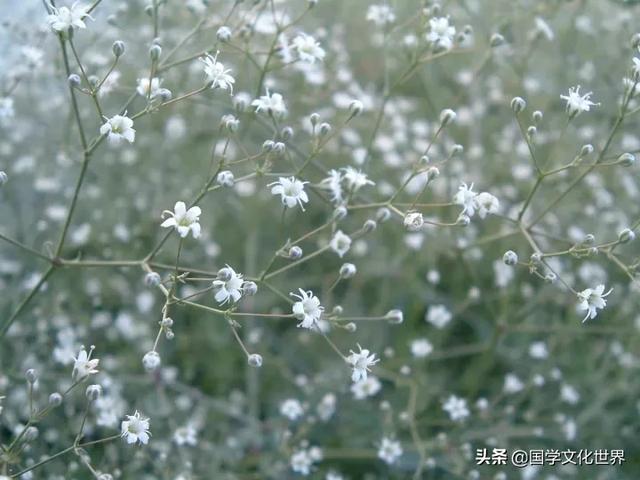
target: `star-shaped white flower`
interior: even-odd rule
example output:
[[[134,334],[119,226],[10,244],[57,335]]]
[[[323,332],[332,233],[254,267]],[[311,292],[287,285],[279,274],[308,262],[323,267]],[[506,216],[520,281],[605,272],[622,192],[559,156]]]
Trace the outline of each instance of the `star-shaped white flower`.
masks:
[[[602,283],[594,288],[588,288],[577,294],[579,300],[578,309],[579,310],[587,312],[582,322],[584,323],[587,319],[594,319],[598,313],[598,309],[604,309],[608,302],[604,299],[612,292],[612,288],[604,294],[605,287]]]
[[[301,33],[293,39],[293,46],[297,52],[301,61],[304,62],[313,64],[317,61],[322,61],[325,56],[325,51],[320,45],[312,36],[302,33]]]
[[[133,127],[134,121],[126,115],[115,115],[109,119],[105,118],[106,122],[99,129],[101,135],[106,135],[110,143],[114,145],[119,145],[124,139],[130,143],[134,143],[136,131]]]
[[[350,249],[352,243],[352,239],[348,235],[344,234],[341,230],[338,230],[331,239],[330,244],[331,249],[338,254],[341,259]]]
[[[304,291],[303,289],[299,289],[300,295],[299,295],[292,292],[289,294],[299,300],[293,304],[292,311],[294,315],[301,322],[297,325],[300,327],[310,329],[316,326],[324,310],[318,297],[314,296],[312,291]]]
[[[142,415],[137,411],[132,415],[126,415],[127,419],[122,421],[121,426],[121,437],[125,438],[128,444],[134,444],[138,442],[141,444],[147,444],[150,437],[150,420]]]
[[[590,99],[592,92],[589,92],[583,95],[580,95],[579,91],[581,87],[579,85],[569,89],[568,95],[562,95],[559,97],[567,102],[566,109],[569,115],[572,117],[576,116],[583,112],[588,112],[592,106],[597,106],[601,104],[597,103],[593,103]]]
[[[277,118],[286,116],[287,110],[282,95],[278,93],[270,93],[268,89],[266,89],[266,94],[257,99],[253,100],[252,105],[258,113],[262,111],[272,115]]]
[[[232,95],[233,91],[233,86],[235,82],[234,77],[230,74],[231,70],[225,68],[223,64],[217,60],[218,55],[218,51],[215,56],[207,55],[200,59],[204,65],[204,72],[206,76],[206,83],[211,85],[211,89],[219,88],[223,90],[229,90]]]
[[[359,352],[355,352],[351,349],[351,354],[347,357],[347,361],[352,367],[352,374],[351,378],[353,382],[358,382],[366,379],[371,366],[376,364],[380,360],[375,358],[375,354],[371,353],[368,349],[364,349],[358,344]]]
[[[303,182],[292,177],[279,177],[279,181],[267,185],[271,187],[271,193],[274,195],[280,195],[283,204],[288,208],[294,208],[297,204],[304,211],[303,203],[307,203],[309,201],[307,193],[304,190],[304,185],[309,182]]]
[[[225,273],[221,277],[219,271],[219,278],[213,281],[212,284],[215,293],[214,297],[217,302],[224,304],[231,301],[234,303],[238,301],[242,296],[242,289],[244,282],[242,274],[236,273],[234,269],[228,265],[221,271]]]
[[[94,348],[92,345],[88,353],[83,346],[77,357],[74,357],[74,365],[72,373],[72,377],[75,381],[79,381],[89,376],[90,375],[98,373],[97,367],[100,360],[91,358]]]
[[[89,7],[80,5],[76,1],[70,8],[65,6],[57,8],[50,5],[49,7],[52,13],[46,18],[49,25],[54,32],[67,32],[72,29],[85,29],[87,25],[83,22],[85,18],[91,18],[88,12]]]
[[[195,205],[187,210],[185,202],[177,201],[174,207],[174,211],[165,210],[162,215],[163,218],[167,217],[161,225],[161,227],[167,228],[172,227],[177,231],[181,238],[186,238],[191,231],[194,238],[199,238],[201,231],[201,227],[199,221],[199,217],[201,214],[201,209]]]

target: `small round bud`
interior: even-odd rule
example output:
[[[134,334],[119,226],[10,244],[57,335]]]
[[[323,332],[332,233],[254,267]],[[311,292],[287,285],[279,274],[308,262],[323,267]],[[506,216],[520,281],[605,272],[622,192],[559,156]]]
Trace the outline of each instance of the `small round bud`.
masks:
[[[584,157],[592,154],[594,150],[594,147],[590,144],[586,144],[582,146],[580,152],[580,157]]]
[[[444,109],[441,113],[439,119],[440,117],[440,122],[442,126],[445,126],[456,120],[457,115],[456,112],[451,109]]]
[[[102,388],[100,385],[96,384],[92,384],[92,385],[87,386],[85,393],[86,396],[89,401],[94,401],[98,399],[102,393]]]
[[[533,125],[532,125],[527,128],[527,136],[530,138],[534,137],[537,133],[537,127]]]
[[[225,170],[218,173],[216,180],[219,185],[226,187],[232,187],[234,184],[234,174],[230,171],[229,170]]]
[[[107,473],[102,473],[98,475],[97,480],[114,480],[113,476],[111,474]]]
[[[452,148],[451,155],[452,157],[455,156],[459,155],[464,152],[464,148],[463,145],[457,144],[455,144]]]
[[[556,281],[557,277],[555,273],[551,272],[550,272],[545,275],[544,280],[547,283],[553,283]]]
[[[505,39],[502,35],[498,33],[494,33],[490,38],[490,46],[493,48],[497,47],[504,44],[505,43]]]
[[[165,88],[159,88],[156,94],[156,97],[159,98],[160,102],[163,103],[168,102],[172,97],[172,93],[169,89]]]
[[[389,311],[388,311],[385,317],[391,324],[399,324],[403,323],[404,318],[403,317],[403,313],[401,310],[397,309],[393,309]]]
[[[617,161],[623,166],[626,167],[632,166],[635,162],[635,156],[632,154],[627,152],[619,156]]]
[[[533,112],[532,117],[533,121],[537,124],[542,120],[543,116],[543,112],[539,110],[537,110]]]
[[[324,137],[328,135],[331,131],[331,126],[329,123],[323,122],[319,127],[318,133],[320,137]]]
[[[472,34],[473,32],[473,27],[470,25],[468,24],[464,26],[462,32],[463,30],[464,35],[468,36]]]
[[[619,233],[618,238],[619,242],[623,244],[628,243],[634,240],[635,240],[635,236],[636,236],[634,231],[628,228],[625,228]]]
[[[403,223],[406,229],[413,232],[418,231],[423,227],[424,223],[424,219],[422,214],[418,212],[409,212],[404,218]]]
[[[275,144],[276,143],[271,140],[267,140],[263,143],[262,148],[263,152],[271,152],[274,148]]]
[[[362,228],[365,233],[369,233],[373,231],[377,228],[377,224],[375,220],[371,219],[367,219],[369,220],[366,220]]]
[[[174,322],[172,318],[170,317],[164,317],[161,322],[161,326],[166,329],[166,328],[170,328],[172,327]]]
[[[582,242],[585,245],[592,245],[595,241],[595,236],[592,234],[586,234]]]
[[[245,281],[242,286],[243,293],[248,296],[252,296],[256,294],[258,290],[257,284],[255,282],[251,281]]]
[[[339,271],[340,278],[347,279],[352,277],[356,274],[357,270],[357,269],[355,265],[351,263],[344,263],[341,267]]]
[[[280,156],[284,155],[284,154],[286,150],[286,145],[282,142],[276,142],[273,147],[273,151],[276,155]]]
[[[232,270],[228,267],[222,267],[217,273],[217,279],[221,281],[225,282],[231,279],[233,275],[233,274]]]
[[[357,326],[356,323],[352,322],[350,322],[346,324],[345,323],[344,327],[348,332],[353,333],[357,330]]]
[[[518,257],[516,253],[510,250],[503,255],[503,262],[507,265],[512,266],[516,265],[518,261]]]
[[[338,316],[342,315],[343,311],[343,307],[340,305],[335,305],[333,309],[332,310],[332,315],[334,316]]]
[[[469,225],[471,221],[470,217],[464,214],[463,214],[459,216],[456,223],[457,225],[465,227]]]
[[[250,366],[258,368],[262,366],[263,362],[263,359],[261,355],[257,354],[253,353],[255,354],[251,354],[246,358],[248,359],[248,363]]]
[[[142,362],[144,367],[147,372],[152,372],[156,370],[160,367],[161,363],[161,358],[159,354],[155,351],[148,351],[143,357]]]
[[[175,335],[173,331],[169,330],[167,330],[165,334],[165,338],[168,340],[172,340],[173,339]]]
[[[27,381],[31,384],[35,383],[37,381],[38,377],[37,373],[35,369],[27,369],[25,373],[25,377]]]
[[[1,186],[5,185],[8,181],[8,176],[6,172],[2,171],[0,171],[0,186]]]
[[[115,57],[118,58],[124,54],[125,50],[125,45],[123,41],[118,40],[113,43],[112,47],[112,51]]]
[[[48,402],[49,406],[54,407],[54,408],[59,406],[62,404],[63,398],[61,394],[57,392],[53,392],[55,393],[50,394],[48,400]]]
[[[343,219],[347,216],[348,212],[347,208],[343,206],[340,206],[335,209],[334,210],[332,216],[335,221],[339,221]]]
[[[419,159],[418,164],[421,165],[426,165],[430,163],[430,157],[426,155],[422,155]]]
[[[522,112],[526,107],[526,102],[523,98],[515,96],[511,101],[511,108],[516,114]]]
[[[536,252],[532,254],[530,258],[530,262],[533,264],[538,264],[540,263],[542,258],[540,253]]]
[[[432,166],[426,171],[428,181],[432,181],[433,180],[439,176],[440,172],[438,168],[434,166]]]
[[[383,223],[387,221],[391,216],[391,214],[390,210],[386,207],[382,207],[377,210],[376,215],[376,221],[379,223]]]
[[[161,276],[156,272],[150,272],[145,275],[144,281],[145,283],[148,287],[155,287],[161,284]]]
[[[236,132],[239,127],[239,121],[234,115],[228,114],[221,117],[221,127],[226,130],[230,132]]]
[[[281,138],[285,141],[287,141],[291,139],[294,135],[294,131],[292,127],[288,126],[287,126],[282,129],[281,134]]]
[[[153,62],[157,62],[159,59],[162,53],[162,49],[159,44],[155,44],[150,48],[149,53],[150,57]]]
[[[81,79],[79,75],[75,74],[70,74],[72,75],[69,75],[67,80],[68,80],[69,85],[73,87],[78,87],[81,83]]]
[[[354,100],[350,103],[349,107],[349,111],[352,117],[353,117],[357,116],[361,114],[364,108],[363,103],[358,100]]]
[[[318,122],[320,118],[319,114],[317,113],[312,113],[309,118],[309,120],[312,126],[315,127]]]
[[[152,15],[153,17],[154,8],[153,10],[153,5],[149,4],[147,5],[146,5],[144,10],[147,15],[151,17]]]
[[[216,35],[217,39],[222,42],[227,42],[231,39],[232,33],[231,29],[227,26],[222,26],[217,29]]]
[[[288,256],[290,259],[295,260],[300,259],[303,255],[303,251],[300,247],[296,245],[297,246],[293,246],[289,249]]]
[[[26,433],[25,432],[23,439],[24,437],[25,442],[31,442],[35,440],[36,440],[39,435],[39,429],[33,426],[31,426],[27,428]]]

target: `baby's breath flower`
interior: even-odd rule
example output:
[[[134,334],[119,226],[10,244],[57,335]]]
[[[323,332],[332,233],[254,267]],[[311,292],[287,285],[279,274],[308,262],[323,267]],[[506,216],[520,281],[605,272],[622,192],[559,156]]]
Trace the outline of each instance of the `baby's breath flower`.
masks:
[[[5,185],[8,181],[8,176],[5,171],[0,171],[0,186],[1,186]]]
[[[148,351],[143,357],[142,362],[144,367],[146,371],[151,372],[155,371],[160,367],[161,363],[161,358],[159,354],[155,351]]]
[[[369,185],[375,185],[375,182],[368,179],[366,174],[350,166],[349,166],[342,169],[344,173],[343,178],[346,183],[349,190],[355,192],[364,186]]]
[[[332,168],[329,172],[329,176],[323,179],[319,184],[320,187],[328,191],[330,196],[331,201],[335,203],[339,203],[343,200],[342,187],[342,179],[343,181],[342,173],[338,170]]]
[[[280,414],[292,421],[299,419],[304,413],[304,409],[301,403],[297,399],[289,398],[282,402],[280,406]]]
[[[270,93],[268,89],[266,89],[266,94],[257,99],[256,99],[250,104],[255,107],[256,112],[260,112],[263,111],[277,118],[286,117],[287,111],[282,95],[278,93]]]
[[[387,437],[383,437],[377,452],[378,457],[386,463],[390,465],[394,463],[401,456],[403,452],[400,442]]]
[[[217,29],[216,35],[217,39],[221,41],[222,42],[227,42],[231,39],[232,33],[231,29],[227,26],[222,26]]]
[[[477,205],[478,210],[478,214],[481,218],[485,218],[489,214],[494,214],[498,212],[499,206],[499,202],[497,198],[491,194],[487,192],[482,192],[476,196],[475,201]]]
[[[424,224],[424,220],[423,215],[419,212],[411,212],[406,214],[404,218],[403,223],[406,229],[413,232],[418,231],[422,228]]]
[[[187,210],[185,202],[177,201],[174,207],[174,212],[165,210],[162,215],[163,218],[168,217],[161,225],[161,227],[168,228],[174,227],[181,238],[186,238],[191,231],[193,238],[199,238],[201,233],[201,227],[199,221],[199,217],[201,214],[201,209],[195,205]]]
[[[470,413],[465,399],[458,397],[454,395],[450,395],[447,400],[443,404],[443,409],[448,413],[451,420],[454,421],[462,421],[468,417]]]
[[[232,187],[234,184],[234,175],[231,171],[227,170],[223,171],[221,171],[217,176],[216,180],[219,185],[227,187]]]
[[[243,292],[242,288],[244,283],[242,274],[237,273],[228,265],[218,272],[218,278],[211,283],[215,292],[214,297],[217,302],[221,304],[225,304],[231,301],[235,304],[242,296]]]
[[[454,39],[456,34],[456,29],[450,23],[448,17],[436,17],[429,20],[429,31],[426,36],[427,41],[433,44],[437,48],[448,50],[452,48]]]
[[[115,115],[110,118],[105,118],[106,122],[99,129],[101,135],[106,135],[110,143],[114,145],[119,145],[124,140],[130,143],[134,143],[136,131],[133,127],[134,121],[125,115]]]
[[[74,356],[74,365],[72,373],[72,378],[76,381],[82,380],[90,375],[98,373],[97,367],[100,361],[99,359],[92,359],[91,356],[95,347],[91,346],[88,353],[83,346],[76,358]]]
[[[473,191],[473,183],[470,185],[468,185],[464,182],[462,182],[457,193],[454,195],[453,202],[458,205],[462,205],[463,209],[462,213],[469,216],[473,216],[477,208],[477,204],[475,200],[477,193]]]
[[[235,78],[230,74],[231,70],[230,69],[226,69],[222,63],[217,61],[217,58],[219,53],[218,51],[214,57],[208,54],[200,59],[204,66],[204,71],[206,78],[205,82],[213,89],[219,88],[223,90],[229,90],[232,95],[233,93],[233,86],[235,82]]]
[[[358,344],[359,352],[350,351],[350,355],[347,357],[347,361],[352,367],[352,374],[351,378],[353,382],[357,382],[367,379],[367,375],[370,370],[370,366],[374,365],[380,361],[375,358],[375,354],[371,353],[368,349],[364,349]]]
[[[412,341],[410,346],[412,355],[417,358],[423,358],[429,355],[433,351],[433,347],[431,343],[425,338],[420,338]]]
[[[594,319],[597,315],[599,309],[604,309],[608,302],[604,299],[611,293],[612,289],[604,293],[605,287],[602,283],[594,288],[588,288],[577,294],[579,302],[578,306],[578,310],[585,310],[587,311],[586,315],[582,321],[583,323],[588,319]]]
[[[365,379],[361,380],[355,383],[352,383],[350,389],[353,395],[356,400],[363,400],[369,397],[375,396],[381,389],[382,387],[381,383],[376,376],[370,375]]]
[[[391,7],[385,4],[379,5],[370,5],[367,12],[366,19],[373,22],[376,26],[383,26],[394,22],[396,17]]]
[[[263,363],[263,359],[261,355],[254,353],[255,354],[250,354],[247,359],[249,365],[257,368],[261,367]]]
[[[301,61],[313,64],[317,61],[322,61],[325,56],[325,52],[317,41],[312,36],[302,33],[301,33],[293,39],[293,46],[297,53]]]
[[[317,326],[324,310],[320,303],[318,297],[314,296],[312,291],[304,291],[303,289],[299,289],[300,295],[291,292],[290,295],[298,299],[292,306],[292,311],[296,319],[300,320],[298,327],[310,329]]]
[[[338,254],[341,259],[344,255],[344,254],[348,252],[351,246],[352,242],[351,238],[340,230],[336,231],[336,232],[331,240],[330,245],[331,249]]]
[[[579,91],[581,87],[579,85],[569,89],[568,95],[562,95],[559,97],[567,102],[566,109],[570,117],[574,117],[583,112],[588,112],[592,106],[597,106],[601,104],[591,102],[590,98],[593,92],[589,92],[583,95],[580,95]]]
[[[351,278],[352,277],[356,274],[357,270],[356,266],[354,264],[350,263],[344,263],[341,267],[339,271],[340,278],[347,279]]]
[[[77,29],[85,29],[86,25],[84,21],[85,18],[91,18],[88,12],[89,11],[89,7],[76,3],[69,7],[64,6],[57,8],[49,4],[49,7],[52,13],[47,18],[47,22],[53,31],[59,33],[66,33],[70,30]]]
[[[135,411],[134,415],[126,415],[126,420],[123,420],[121,424],[121,437],[125,439],[128,444],[134,444],[138,442],[141,444],[147,444],[150,437],[150,420],[142,415],[137,411]]]
[[[136,90],[138,94],[146,98],[154,99],[158,96],[161,86],[162,80],[157,77],[153,77],[150,82],[149,77],[143,77],[137,79],[137,86]]]
[[[288,208],[294,208],[297,204],[304,211],[303,203],[307,203],[309,201],[307,193],[304,190],[304,185],[308,183],[295,179],[295,177],[279,177],[279,181],[267,185],[271,187],[271,193],[274,195],[280,195],[282,203]]]

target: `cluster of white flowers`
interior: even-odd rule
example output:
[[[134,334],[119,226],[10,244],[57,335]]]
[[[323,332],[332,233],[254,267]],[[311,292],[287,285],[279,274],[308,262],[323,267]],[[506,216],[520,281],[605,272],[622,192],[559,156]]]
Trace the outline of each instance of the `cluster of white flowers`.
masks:
[[[460,186],[458,192],[454,195],[453,202],[463,207],[460,216],[473,217],[477,213],[483,219],[489,214],[494,214],[498,212],[499,208],[499,202],[497,198],[488,192],[477,193],[473,191],[473,183],[469,185],[463,182]]]

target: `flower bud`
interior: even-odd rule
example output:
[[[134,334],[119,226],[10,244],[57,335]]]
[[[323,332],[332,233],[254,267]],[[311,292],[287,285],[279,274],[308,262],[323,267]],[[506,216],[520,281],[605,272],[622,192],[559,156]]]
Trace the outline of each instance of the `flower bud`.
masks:
[[[290,140],[294,135],[294,131],[292,127],[288,126],[287,126],[282,129],[282,130],[280,135],[283,140],[286,141]]]
[[[640,33],[636,33],[632,35],[631,40],[631,44],[634,49],[636,49],[640,48]]]
[[[583,145],[580,151],[580,157],[584,157],[589,155],[593,153],[594,149],[594,147],[590,144],[587,144]]]
[[[48,403],[50,407],[54,407],[54,408],[59,406],[62,404],[63,398],[61,394],[57,392],[53,392],[55,393],[50,394],[48,399]]]
[[[172,97],[172,93],[169,89],[165,88],[160,88],[157,92],[156,96],[159,98],[160,102],[163,103],[168,102]]]
[[[79,75],[75,74],[70,74],[72,75],[69,75],[67,80],[68,82],[71,87],[76,87],[80,86],[81,83],[81,79]]]
[[[623,166],[626,167],[632,166],[635,162],[635,156],[632,154],[627,152],[619,156],[617,161]]]
[[[161,284],[161,276],[156,272],[150,272],[145,275],[144,281],[145,283],[148,287],[155,287]]]
[[[349,111],[352,117],[353,117],[357,116],[361,114],[364,108],[363,103],[358,100],[354,100],[350,103],[349,107]]]
[[[342,315],[343,311],[343,307],[340,305],[335,305],[332,310],[332,315],[334,316],[338,316]]]
[[[312,126],[315,127],[318,122],[320,118],[319,114],[314,112],[310,115],[309,119]]]
[[[253,353],[255,354],[250,354],[248,357],[248,363],[250,366],[258,368],[262,366],[263,362],[263,359],[261,355],[257,354]]]
[[[38,377],[37,373],[35,369],[27,369],[25,373],[25,377],[27,381],[31,384],[33,384],[37,381]]]
[[[356,274],[357,270],[357,269],[355,265],[351,263],[344,263],[341,267],[339,271],[340,278],[347,279],[352,277]]]
[[[377,224],[375,220],[371,219],[367,219],[369,220],[366,220],[362,228],[365,233],[369,233],[373,231],[377,228]]]
[[[533,125],[532,125],[527,128],[527,136],[530,138],[534,137],[537,133],[537,127]]]
[[[293,260],[295,260],[300,259],[303,255],[303,251],[299,246],[295,245],[290,248],[288,253],[288,257]]]
[[[393,309],[389,311],[388,311],[385,317],[391,324],[399,324],[403,323],[403,313],[401,310],[397,309]]]
[[[149,53],[150,57],[153,62],[157,62],[159,59],[162,53],[162,49],[159,44],[155,44],[150,48]]]
[[[276,142],[273,147],[273,151],[276,155],[281,156],[285,154],[286,148],[285,144],[282,142]]]
[[[343,219],[347,216],[348,212],[347,208],[343,206],[339,206],[333,210],[333,218],[335,221],[339,221]]]
[[[493,48],[503,45],[505,43],[505,39],[502,35],[498,33],[494,33],[490,38],[490,46]]]
[[[331,131],[331,126],[329,123],[323,122],[319,127],[318,133],[320,137],[324,137],[328,135]]]
[[[5,185],[8,181],[8,176],[6,172],[2,171],[0,171],[0,186],[1,186]]]
[[[273,149],[276,143],[271,140],[267,140],[263,143],[262,148],[263,152],[271,152]]]
[[[167,317],[163,318],[161,322],[160,322],[162,327],[166,329],[166,328],[170,328],[172,327],[174,322],[172,318],[170,317]]]
[[[85,393],[86,396],[89,401],[94,401],[98,399],[102,393],[102,388],[100,385],[96,384],[92,384],[92,385],[87,386]]]
[[[537,124],[542,120],[543,116],[543,112],[539,110],[537,110],[533,112],[532,117],[533,121]]]
[[[156,370],[160,367],[161,363],[161,357],[157,352],[152,350],[148,352],[144,355],[142,360],[143,366],[147,372],[152,372]]]
[[[111,474],[107,473],[100,473],[97,478],[97,480],[114,480],[114,478]]]
[[[628,243],[634,240],[635,238],[635,232],[629,228],[625,228],[619,233],[618,237],[618,241],[623,244]]]
[[[586,234],[582,242],[585,245],[592,245],[595,241],[595,236],[592,234]]]
[[[348,332],[353,333],[357,330],[357,326],[355,322],[350,322],[346,324],[345,323],[344,327]]]
[[[515,96],[511,101],[511,108],[516,114],[522,112],[526,107],[526,102],[523,98]]]
[[[418,212],[409,212],[404,218],[403,223],[406,229],[413,232],[420,230],[424,224],[424,220],[422,214]]]
[[[455,144],[452,148],[451,155],[452,157],[455,156],[459,155],[464,152],[464,148],[463,145],[457,144]]]
[[[551,272],[550,272],[545,275],[544,280],[547,283],[553,283],[556,281],[557,277],[555,273]]]
[[[229,170],[225,170],[218,173],[216,180],[219,185],[226,187],[232,187],[234,184],[234,174],[230,171]]]
[[[221,281],[225,282],[231,279],[233,275],[232,270],[228,267],[222,267],[217,273],[217,279]]]
[[[457,225],[465,227],[469,225],[471,221],[470,217],[464,214],[461,214],[458,218],[456,223]]]
[[[377,210],[376,215],[376,221],[379,223],[383,223],[387,221],[390,218],[391,214],[390,210],[386,207],[382,207]]]
[[[123,41],[118,40],[113,43],[112,47],[112,51],[115,57],[118,58],[124,54],[125,50],[125,45]]]
[[[457,114],[451,109],[443,109],[440,115],[440,122],[443,127],[456,120]]]
[[[26,443],[27,442],[31,442],[35,440],[36,440],[39,435],[39,429],[33,426],[31,426],[27,428],[26,432],[23,437]]]
[[[239,126],[239,121],[234,115],[228,114],[221,117],[221,125],[222,127],[230,132],[235,132],[238,130]]]
[[[222,26],[217,29],[216,35],[217,39],[222,42],[227,42],[231,39],[232,33],[231,29],[227,26]]]
[[[428,182],[429,181],[431,181],[438,177],[440,173],[438,168],[434,166],[433,166],[428,169],[426,173]]]
[[[242,290],[244,294],[248,296],[252,296],[256,294],[258,290],[257,284],[255,282],[251,281],[245,281],[242,286]]]
[[[518,257],[516,253],[510,250],[503,255],[503,261],[506,265],[513,266],[517,264],[518,262]]]
[[[538,264],[540,263],[542,258],[540,253],[536,252],[530,256],[530,262],[533,264]]]

